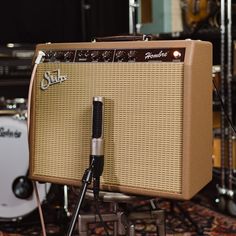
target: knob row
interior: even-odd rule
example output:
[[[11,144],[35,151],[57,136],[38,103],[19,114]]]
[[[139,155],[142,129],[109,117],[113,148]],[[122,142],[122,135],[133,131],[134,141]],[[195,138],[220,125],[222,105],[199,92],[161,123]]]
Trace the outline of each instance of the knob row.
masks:
[[[45,62],[57,62],[55,61],[64,62],[74,62],[72,61],[81,62],[91,62],[95,61],[99,62],[126,61],[135,60],[136,56],[136,51],[134,50],[79,50],[75,51],[72,50],[68,51],[49,51],[45,52]]]

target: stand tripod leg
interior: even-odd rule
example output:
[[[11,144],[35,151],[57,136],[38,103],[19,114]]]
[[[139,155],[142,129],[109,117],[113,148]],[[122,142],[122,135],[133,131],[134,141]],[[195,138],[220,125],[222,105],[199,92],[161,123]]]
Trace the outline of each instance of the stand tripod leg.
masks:
[[[161,209],[159,209],[155,200],[156,199],[151,199],[150,202],[151,207],[154,212],[155,212],[156,216],[156,220],[157,232],[159,236],[164,236],[166,235],[166,231],[165,228],[166,230],[165,219],[165,211]]]
[[[204,236],[204,233],[202,228],[200,227],[199,226],[186,211],[176,202],[171,201],[171,207],[174,212],[174,206],[181,212],[184,217],[184,221],[186,219],[193,225],[196,230],[197,236]]]
[[[131,224],[129,227],[129,234],[127,235],[131,236],[135,236],[135,228],[134,224]]]
[[[79,199],[74,212],[73,213],[72,217],[67,234],[67,236],[72,236],[74,228],[76,224],[77,218],[80,212],[83,200],[85,196],[87,189],[88,185],[91,183],[92,175],[92,168],[88,168],[87,170],[86,168],[83,178],[83,184],[80,190]]]
[[[157,232],[159,236],[165,236],[166,234],[165,227],[166,229],[165,222],[165,214],[164,210],[159,210],[157,211],[156,224],[157,228]]]

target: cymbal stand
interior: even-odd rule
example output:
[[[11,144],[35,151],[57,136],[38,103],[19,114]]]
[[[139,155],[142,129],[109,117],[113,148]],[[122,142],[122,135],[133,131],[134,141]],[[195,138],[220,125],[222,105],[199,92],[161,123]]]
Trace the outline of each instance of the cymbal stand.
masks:
[[[228,104],[228,115],[231,121],[232,121],[232,0],[227,0],[227,53],[228,59],[227,66],[228,64],[227,71],[227,84]],[[227,205],[227,209],[230,214],[236,216],[236,205],[234,201],[233,180],[233,142],[234,136],[232,130],[232,129],[229,125],[228,134],[228,141],[229,139],[228,147],[229,151],[228,162],[229,168],[228,183],[228,187],[227,192],[226,194],[228,198]]]
[[[225,123],[225,116],[223,108],[221,108],[221,127],[220,125],[221,131],[221,178],[220,185],[217,185],[217,188],[219,196],[217,197],[216,202],[217,203],[220,210],[223,211],[225,210],[225,204],[226,206],[225,199],[226,190],[225,181],[225,177],[226,173],[225,166],[225,140],[226,142],[225,133],[225,128],[226,130]],[[226,29],[225,28],[225,0],[221,0],[221,27],[220,25],[221,31],[221,98],[224,103],[225,103],[225,33]]]
[[[233,142],[234,136],[230,125],[227,126],[227,140],[226,137],[226,130],[224,109],[222,107],[221,112],[221,185],[216,187],[220,196],[216,200],[221,211],[228,211],[228,213],[235,216],[236,214],[236,205],[234,202],[233,177]],[[226,9],[225,8],[225,0],[221,0],[221,97],[223,101],[227,106],[227,112],[228,117],[232,122],[232,0],[227,0],[227,16],[225,16]],[[226,174],[225,163],[225,149],[226,139],[228,146],[228,174]],[[227,71],[225,71],[225,45],[227,47]],[[225,44],[226,32],[225,26],[227,22],[227,46]],[[225,95],[225,88],[227,92],[227,98]],[[226,177],[228,177],[227,186],[226,185]],[[224,18],[228,18],[226,23]],[[227,83],[225,85],[225,79]]]

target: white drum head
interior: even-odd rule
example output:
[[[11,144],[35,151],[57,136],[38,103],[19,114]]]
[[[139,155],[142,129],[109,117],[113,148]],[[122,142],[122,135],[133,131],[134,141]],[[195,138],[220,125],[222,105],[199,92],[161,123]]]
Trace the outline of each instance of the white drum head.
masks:
[[[13,219],[20,218],[29,213],[33,211],[37,206],[36,198],[34,192],[31,197],[27,199],[20,199],[15,196],[12,189],[12,185],[15,179],[20,176],[25,176],[28,170],[29,164],[28,139],[27,128],[26,121],[18,120],[11,116],[0,116],[0,218],[7,219]],[[50,185],[42,184],[37,184],[40,200],[43,201],[49,189]]]

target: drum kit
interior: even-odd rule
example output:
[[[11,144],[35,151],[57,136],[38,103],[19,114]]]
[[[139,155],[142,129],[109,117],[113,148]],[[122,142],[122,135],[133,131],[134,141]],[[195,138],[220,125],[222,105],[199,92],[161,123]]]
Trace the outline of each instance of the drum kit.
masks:
[[[15,221],[20,220],[31,213],[37,208],[37,204],[35,195],[33,192],[33,186],[31,181],[27,177],[29,165],[28,140],[27,127],[27,103],[26,99],[20,98],[9,100],[2,98],[0,100],[0,148],[1,152],[0,157],[0,187],[1,191],[0,198],[0,221]],[[37,186],[41,203],[45,200],[50,188],[50,184],[43,184],[37,183]]]

